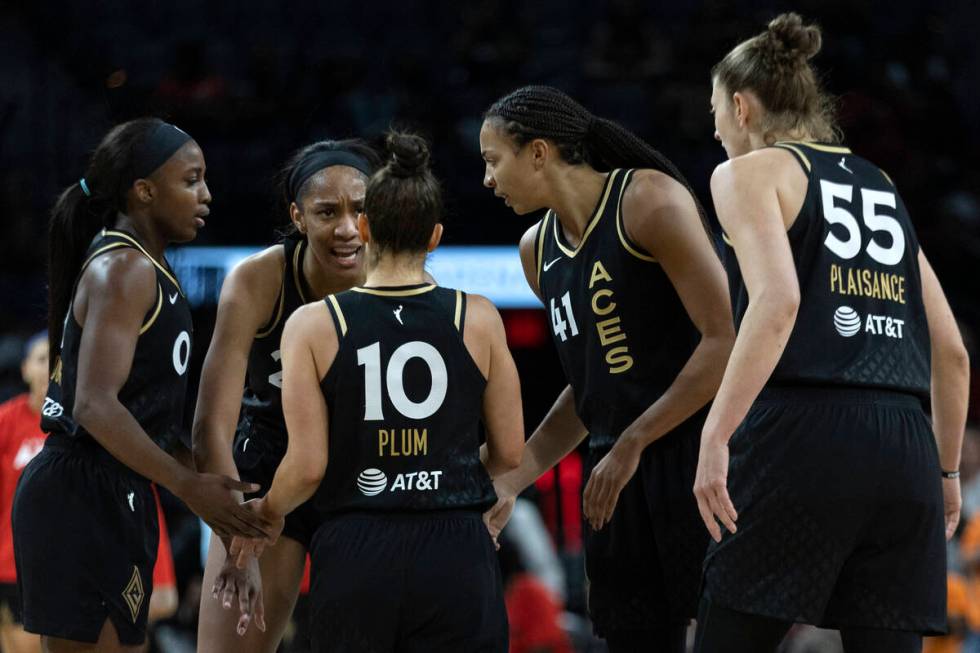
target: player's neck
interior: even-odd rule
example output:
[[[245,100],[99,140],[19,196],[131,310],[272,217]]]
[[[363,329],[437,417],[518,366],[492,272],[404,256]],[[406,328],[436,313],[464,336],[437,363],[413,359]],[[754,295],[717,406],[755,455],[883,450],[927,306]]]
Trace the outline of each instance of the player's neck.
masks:
[[[424,283],[424,256],[414,255],[402,255],[396,256],[384,255],[370,265],[364,285],[369,287],[398,286],[414,285]]]
[[[160,234],[155,232],[145,226],[148,221],[135,218],[121,212],[118,213],[113,229],[123,231],[133,234],[143,247],[146,249],[147,253],[157,261],[162,261],[167,243],[165,238]]]
[[[760,133],[754,132],[749,134],[750,143],[753,150],[760,149],[778,142],[814,142],[817,140],[809,131],[799,130],[798,131],[774,133],[769,134],[768,137]]]
[[[557,215],[567,239],[574,247],[580,242],[588,223],[598,205],[608,174],[597,172],[587,165],[571,166],[554,181],[554,200],[549,205]]]
[[[312,297],[323,297],[348,289],[351,284],[348,278],[337,278],[329,273],[319,261],[309,242],[302,255],[301,266],[303,280]]]

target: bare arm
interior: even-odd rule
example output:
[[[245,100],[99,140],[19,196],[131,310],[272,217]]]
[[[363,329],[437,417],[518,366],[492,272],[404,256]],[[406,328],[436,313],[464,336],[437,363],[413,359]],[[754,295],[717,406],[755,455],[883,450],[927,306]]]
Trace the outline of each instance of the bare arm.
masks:
[[[636,471],[643,449],[669,432],[705,405],[716,393],[735,338],[734,327],[726,274],[702,223],[692,196],[684,186],[667,175],[652,171],[639,171],[628,188],[623,201],[623,220],[628,235],[658,262],[671,281],[688,315],[701,335],[700,342],[667,390],[652,404],[621,434],[612,450],[594,468],[584,491],[584,513],[596,530],[611,520],[620,492]]]
[[[283,517],[312,496],[325,474],[328,461],[328,410],[319,384],[332,363],[338,348],[338,338],[324,302],[318,302],[298,309],[288,320],[284,330],[282,342],[283,378],[282,399],[289,437],[287,451],[275,474],[272,486],[265,500],[267,511],[278,518]]]
[[[629,235],[658,261],[674,286],[688,315],[701,335],[701,340],[672,384],[624,433],[625,444],[634,444],[642,448],[667,433],[702,407],[715,396],[735,340],[735,333],[726,273],[702,224],[693,199],[685,187],[665,174],[637,179],[630,186],[623,203],[623,217]]]
[[[799,285],[771,168],[763,158],[749,158],[727,162],[718,167],[712,177],[711,190],[718,217],[734,248],[749,297],[748,306],[718,393],[704,427],[704,436],[726,443],[768,380],[780,358],[794,326],[800,299]]]
[[[257,332],[273,313],[282,277],[282,262],[275,252],[268,251],[242,262],[226,278],[221,291],[215,327],[202,371],[192,432],[194,461],[198,470],[224,474],[234,478],[239,478],[233,457],[232,446],[239,415],[250,350]]]
[[[959,469],[961,449],[968,407],[969,393],[969,359],[954,317],[938,280],[927,259],[920,249],[918,259],[931,345],[931,389],[933,429],[938,447],[940,463],[943,470],[952,471]],[[943,479],[946,521],[946,536],[949,540],[955,532],[959,519],[961,505],[959,479]]]
[[[464,328],[464,342],[476,361],[487,382],[483,397],[483,416],[487,431],[487,444],[481,457],[489,475],[493,478],[517,468],[521,461],[524,447],[523,411],[518,373],[507,344],[503,323],[498,312],[491,302],[479,295],[468,295],[467,318]]]
[[[140,253],[127,249],[100,256],[86,269],[76,294],[76,318],[84,326],[78,356],[77,390],[73,415],[75,420],[118,460],[143,476],[169,489],[199,515],[203,515],[217,532],[261,536],[263,522],[238,505],[230,491],[242,486],[228,479],[211,475],[198,475],[182,466],[153,442],[133,416],[119,401],[118,394],[129,376],[142,322],[159,291],[152,263]]]
[[[733,534],[736,530],[737,513],[727,492],[728,441],[775,369],[793,329],[800,301],[799,284],[777,192],[779,160],[762,151],[724,163],[716,169],[711,180],[712,195],[719,219],[734,248],[749,297],[749,303],[719,390],[706,421],[702,435],[695,489],[700,514],[713,539],[720,542],[721,532],[716,518]]]

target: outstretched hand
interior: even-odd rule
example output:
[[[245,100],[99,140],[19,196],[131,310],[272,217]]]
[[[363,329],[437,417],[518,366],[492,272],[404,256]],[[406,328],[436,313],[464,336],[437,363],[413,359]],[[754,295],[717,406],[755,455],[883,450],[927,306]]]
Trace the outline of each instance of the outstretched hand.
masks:
[[[235,536],[229,548],[229,558],[234,559],[236,566],[240,569],[245,569],[249,562],[250,558],[258,559],[267,545],[274,545],[278,539],[284,527],[284,516],[273,514],[265,497],[245,502],[242,506],[246,509],[262,519],[264,523],[270,524],[265,535],[260,537],[244,537]]]
[[[266,628],[264,617],[264,604],[261,575],[257,559],[253,557],[249,559],[244,569],[239,569],[230,555],[226,560],[216,579],[212,589],[212,597],[216,600],[220,600],[224,609],[232,609],[236,596],[240,613],[236,629],[239,636],[244,636],[250,624],[254,623],[260,631],[265,632]]]
[[[239,493],[255,492],[261,489],[259,485],[240,481],[221,475],[206,473],[198,473],[180,489],[178,496],[187,505],[189,509],[202,519],[221,537],[267,537],[271,533],[272,525],[260,515],[246,508],[240,501]]]

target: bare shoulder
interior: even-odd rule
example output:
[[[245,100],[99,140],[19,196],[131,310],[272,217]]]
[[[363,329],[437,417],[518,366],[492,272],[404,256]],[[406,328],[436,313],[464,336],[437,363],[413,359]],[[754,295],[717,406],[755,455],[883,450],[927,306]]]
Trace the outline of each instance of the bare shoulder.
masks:
[[[326,305],[325,301],[316,301],[297,308],[288,318],[285,328],[298,335],[307,335],[321,333],[326,329],[333,331],[333,323]]]
[[[764,185],[776,186],[799,169],[792,153],[782,148],[768,147],[754,151],[719,164],[711,175],[711,191],[731,185]]]
[[[657,170],[647,169],[641,169],[634,172],[632,178],[623,195],[623,217],[628,220],[638,216],[645,215],[665,209],[686,209],[696,211],[696,204],[690,191],[681,183],[668,174]]]
[[[284,247],[279,243],[247,257],[234,266],[225,279],[220,299],[221,303],[238,300],[248,302],[265,313],[270,310],[279,293],[283,277],[285,261]]]
[[[154,264],[146,255],[136,249],[124,247],[103,254],[94,259],[84,271],[81,281],[87,291],[109,297],[118,295],[137,300],[144,296],[151,299],[156,297],[156,272]]]
[[[498,310],[494,304],[487,298],[481,295],[467,293],[466,314],[466,325],[483,334],[490,334],[500,325],[502,325],[502,319]]]
[[[541,221],[538,221],[529,227],[522,236],[519,242],[519,247],[522,257],[526,255],[533,255],[538,235],[539,230],[541,226]]]

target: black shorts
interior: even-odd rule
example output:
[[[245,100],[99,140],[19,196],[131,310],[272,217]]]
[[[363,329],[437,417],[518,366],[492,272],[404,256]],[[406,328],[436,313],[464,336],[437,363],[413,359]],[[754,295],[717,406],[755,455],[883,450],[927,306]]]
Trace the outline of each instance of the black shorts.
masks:
[[[711,545],[704,566],[704,593],[713,603],[742,612],[835,628],[848,627],[905,630],[931,634],[945,631],[946,569],[943,499],[937,449],[930,424],[917,397],[892,391],[816,388],[766,388],[730,441],[729,492],[738,514],[737,534],[724,533],[721,543]]]
[[[611,521],[596,533],[586,522],[583,526],[587,575],[589,582],[589,612],[598,635],[607,636],[612,633],[639,632],[687,620],[696,616],[701,571],[709,536],[700,518],[693,492],[701,430],[705,413],[702,411],[643,452],[637,471],[621,492]],[[587,480],[592,469],[609,450],[590,449],[585,472]]]
[[[0,583],[0,626],[13,625],[22,625],[21,606],[20,596],[16,583]]]
[[[149,598],[152,592],[152,574],[158,547],[157,511],[150,483],[118,462],[94,442],[53,434],[48,437],[43,450],[24,469],[14,497],[12,519],[18,587],[22,597],[24,630],[46,636],[91,643],[96,642],[107,618],[111,620],[123,645],[140,645],[145,639]]]
[[[319,653],[415,653],[506,653],[508,649],[508,625],[500,570],[493,545],[479,512],[441,512],[399,515],[356,513],[330,518],[316,531],[311,552],[310,620],[313,649]]]
[[[270,488],[276,471],[285,453],[284,449],[269,447],[263,447],[261,443],[256,443],[254,437],[247,437],[240,433],[236,436],[234,451],[234,459],[241,481],[260,484],[261,488],[258,492],[245,495],[246,500],[263,496]],[[311,500],[302,504],[286,516],[282,535],[298,542],[309,552],[313,535],[319,525],[319,521]]]

